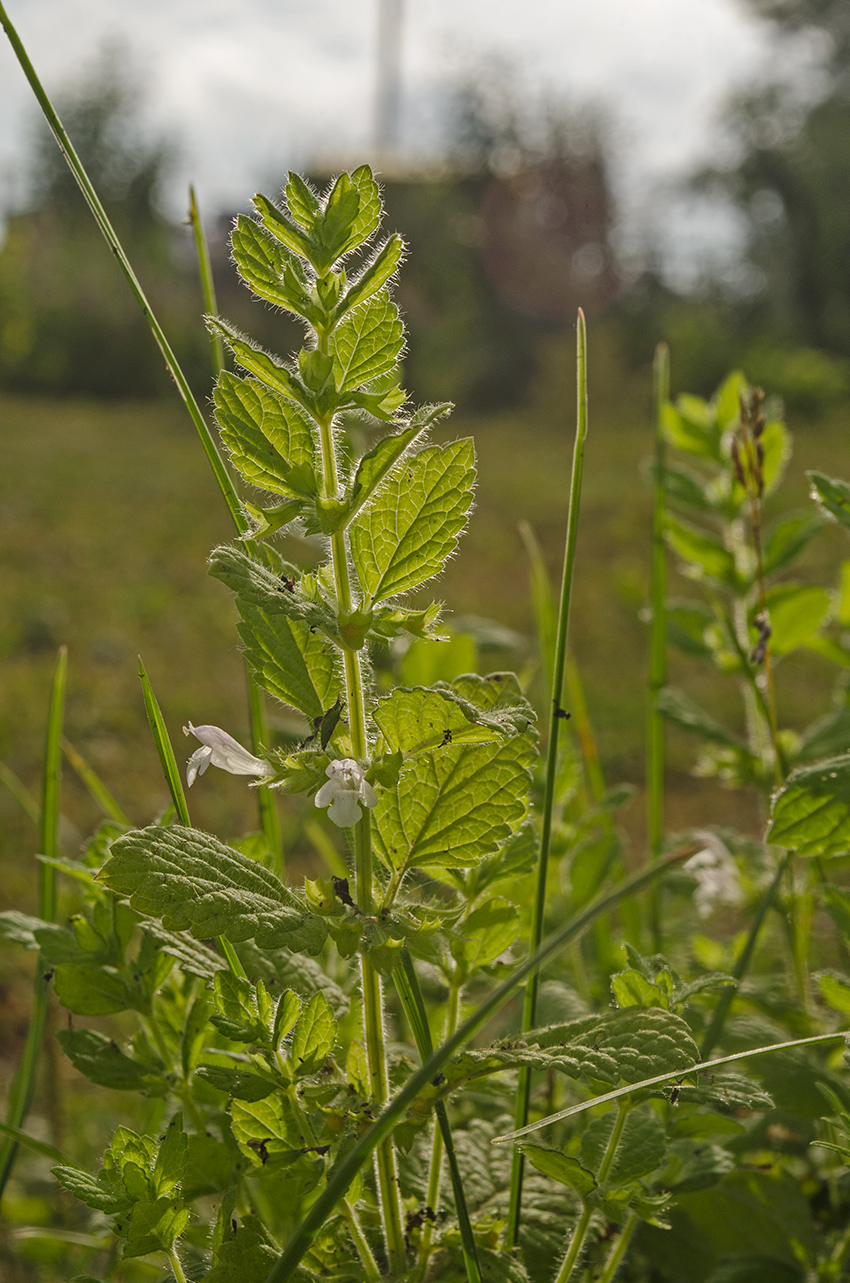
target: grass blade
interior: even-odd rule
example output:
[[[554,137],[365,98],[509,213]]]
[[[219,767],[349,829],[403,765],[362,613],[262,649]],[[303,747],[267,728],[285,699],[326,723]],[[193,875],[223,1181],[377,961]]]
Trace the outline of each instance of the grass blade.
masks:
[[[533,956],[543,937],[548,864],[557,770],[559,733],[564,714],[562,706],[572,586],[575,561],[585,442],[587,430],[587,345],[584,313],[579,309],[577,324],[577,416],[563,572],[552,677],[552,692],[542,817],[542,825],[530,938],[529,951]],[[518,1150],[514,1155],[506,1240],[509,1250],[518,1243],[524,1164],[524,1155]],[[528,1116],[531,1086],[531,1073],[529,1067],[522,1067],[519,1074],[515,1113],[516,1126],[523,1126]],[[521,1029],[524,1033],[535,1025],[539,984],[538,972],[534,971],[530,975],[525,994]]]
[[[142,683],[145,708],[162,768],[177,815],[181,824],[186,827],[192,827],[182,782],[173,749],[158,702],[153,691],[140,656],[139,658],[139,673]]]
[[[0,762],[0,782],[18,803],[36,828],[39,826],[39,811],[38,806],[33,796],[14,772],[2,762]]]
[[[242,534],[248,529],[234,485],[190,387],[164,332],[152,309],[115,231],[76,151],[35,71],[23,45],[0,0],[0,20],[20,65],[65,159],[105,239],[117,261],[144,316],[164,359],[166,366],[191,417],[237,530]]]
[[[68,1164],[70,1160],[57,1148],[31,1136],[20,1128],[0,1121],[0,1134],[4,1135],[12,1140],[17,1144],[25,1147],[54,1162]]]
[[[69,763],[88,790],[94,800],[108,817],[123,825],[130,826],[130,821],[118,803],[90,765],[67,738],[62,739],[62,749]]]
[[[200,216],[194,186],[189,186],[189,220],[194,235],[205,314],[212,316],[218,316],[218,309],[208,243]],[[217,379],[224,367],[224,349],[222,337],[217,331],[213,331],[210,337],[213,372]]]
[[[293,1275],[315,1236],[347,1189],[357,1173],[369,1159],[378,1144],[389,1136],[395,1125],[418,1094],[442,1069],[451,1056],[465,1044],[514,994],[519,986],[550,959],[579,937],[598,916],[611,910],[625,898],[641,890],[653,880],[694,851],[690,846],[644,869],[597,899],[573,919],[559,928],[476,1008],[447,1041],[434,1051],[389,1103],[369,1129],[335,1167],[325,1189],[312,1205],[300,1226],[266,1278],[265,1283],[286,1283]]]
[[[39,829],[41,853],[53,860],[58,856],[59,804],[62,759],[61,748],[67,675],[67,649],[63,646],[59,651],[52,689],[48,718],[44,761]],[[32,1012],[23,1051],[9,1095],[6,1122],[12,1129],[21,1129],[26,1119],[33,1097],[49,1007],[49,991],[40,953],[36,965]],[[56,914],[56,868],[52,865],[39,860],[38,885],[38,914],[43,920],[54,921]],[[8,1134],[0,1156],[0,1197],[5,1188],[14,1165],[19,1142]]]
[[[454,1195],[468,1283],[481,1283],[480,1266],[447,1111],[443,1099],[435,1103],[436,1120],[441,1132]],[[423,1063],[433,1054],[433,1047],[428,1019],[413,962],[408,951],[403,949],[401,965],[393,970],[393,979]]]
[[[658,695],[667,683],[666,642],[666,553],[664,537],[665,521],[665,444],[663,420],[664,407],[669,397],[669,354],[666,344],[660,342],[655,353],[654,368],[655,465],[652,522],[651,597],[651,626],[647,752],[647,830],[649,859],[654,860],[660,856],[663,836],[665,748],[665,719],[658,708]],[[650,925],[655,951],[660,952],[662,945],[661,919],[658,884],[654,884],[650,891]]]
[[[675,1070],[622,1087],[567,1108],[516,1131],[494,1138],[491,1143],[496,1144],[507,1143],[569,1117],[579,1114],[597,1106],[618,1100],[633,1093],[668,1082],[681,1082],[700,1073],[749,1058],[784,1050],[823,1043],[850,1036],[850,1031],[837,1031],[831,1033],[812,1036],[764,1046],[708,1061],[703,1061],[684,1071]]]

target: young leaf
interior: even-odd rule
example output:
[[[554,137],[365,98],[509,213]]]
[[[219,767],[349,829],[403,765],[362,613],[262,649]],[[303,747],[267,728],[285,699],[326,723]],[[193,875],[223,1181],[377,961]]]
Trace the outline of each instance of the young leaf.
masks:
[[[308,235],[312,233],[317,222],[322,216],[322,206],[316,194],[308,183],[294,171],[290,170],[284,194],[291,217]]]
[[[668,515],[665,535],[667,542],[686,564],[685,572],[696,578],[707,578],[736,590],[740,587],[738,574],[733,554],[725,546],[701,531]]]
[[[770,640],[771,651],[778,656],[811,643],[829,611],[831,603],[830,593],[820,586],[783,583],[769,588],[767,595],[769,617],[772,630]]]
[[[416,439],[451,410],[450,402],[437,405],[424,407],[414,414],[409,424],[402,431],[382,438],[375,447],[360,459],[351,486],[348,507],[351,516],[360,509]]]
[[[122,1090],[139,1092],[147,1095],[160,1096],[167,1094],[168,1086],[162,1076],[162,1068],[130,1058],[120,1051],[115,1042],[92,1030],[59,1030],[56,1036],[66,1054],[78,1070],[97,1085]]]
[[[288,367],[282,364],[253,342],[240,335],[235,329],[220,318],[212,318],[208,323],[210,329],[221,334],[239,364],[247,373],[255,375],[267,388],[309,410],[310,398],[304,387]]]
[[[404,331],[398,309],[385,292],[380,292],[365,304],[349,312],[333,333],[330,346],[333,359],[333,371],[337,389],[341,393],[358,388],[396,368],[404,341]]]
[[[334,1016],[323,993],[319,992],[313,996],[301,1012],[293,1031],[290,1057],[298,1072],[306,1075],[314,1073],[322,1065],[334,1046],[337,1028]]]
[[[396,271],[402,259],[404,251],[404,243],[398,234],[394,234],[378,249],[364,268],[355,279],[338,305],[334,315],[337,321],[349,311],[374,296]]]
[[[157,1155],[153,1175],[157,1196],[166,1196],[172,1194],[182,1180],[186,1166],[188,1137],[183,1129],[182,1113],[178,1111],[172,1116]]]
[[[518,935],[520,927],[519,909],[505,899],[493,898],[472,912],[458,927],[458,938],[451,940],[452,954],[458,962],[462,963],[467,975],[491,963],[509,948]]]
[[[317,310],[310,296],[299,261],[291,257],[275,237],[253,218],[238,215],[231,237],[233,258],[241,277],[255,294],[271,303],[310,321],[316,319]]]
[[[292,253],[311,262],[315,254],[315,247],[311,237],[306,236],[288,221],[281,210],[265,196],[259,193],[254,196],[254,202],[263,224]]]
[[[816,471],[811,471],[807,474],[811,484],[811,497],[825,513],[839,523],[850,529],[850,485],[845,481],[828,477],[824,474]]]
[[[639,972],[633,969],[628,969],[611,977],[611,989],[614,998],[620,1008],[633,1007],[632,1006],[669,1008],[669,1000],[658,985],[647,979]]]
[[[253,378],[242,379],[224,370],[214,390],[216,416],[223,440],[236,466],[248,482],[275,494],[305,498],[315,495],[317,487],[315,445],[308,418],[300,407]]]
[[[133,1201],[121,1186],[112,1183],[105,1179],[103,1172],[97,1179],[78,1167],[62,1164],[50,1170],[62,1186],[76,1198],[87,1206],[110,1215],[126,1215],[132,1207]]]
[[[194,829],[154,826],[127,834],[113,844],[111,855],[98,878],[126,898],[140,912],[162,918],[167,930],[187,930],[198,939],[222,935],[235,942],[254,938],[262,949],[286,946],[294,951],[320,952],[327,932],[323,919],[309,913],[272,873],[211,836]]]
[[[244,549],[223,545],[213,550],[210,559],[210,573],[228,586],[237,595],[237,603],[241,610],[244,603],[256,607],[269,617],[284,616],[294,620],[303,620],[308,627],[317,629],[333,640],[338,638],[336,622],[332,612],[319,597],[307,597],[300,586],[287,587],[277,575],[253,559]]]
[[[575,1190],[583,1200],[596,1189],[596,1180],[592,1172],[583,1167],[578,1160],[559,1151],[530,1143],[520,1147],[533,1166],[546,1175]]]
[[[768,841],[807,857],[819,857],[843,854],[850,848],[850,755],[846,754],[794,770],[773,800],[771,820],[766,837]]]
[[[215,1089],[226,1093],[234,1099],[247,1102],[255,1102],[265,1099],[278,1089],[280,1083],[251,1072],[219,1066],[202,1065],[196,1071],[196,1077],[207,1083]]]
[[[324,635],[314,631],[306,621],[282,616],[270,616],[255,606],[236,597],[242,620],[237,629],[244,644],[246,657],[257,682],[273,697],[301,711],[312,721],[333,705],[342,693],[342,675],[338,651]]]
[[[476,863],[480,857],[493,852],[525,818],[534,746],[530,734],[490,744],[470,745],[447,743],[431,752],[421,752],[407,759],[401,771],[396,790],[382,789],[374,813],[375,850],[389,867],[455,868]]]
[[[259,1009],[259,980],[257,989],[246,979],[223,970],[216,973],[214,984],[216,1013],[211,1018],[211,1022],[229,1039],[247,1044],[252,1043],[267,1045],[270,1040],[270,1023]]]
[[[458,537],[466,522],[471,501],[475,474],[473,445],[469,438],[447,445],[427,448],[391,477],[372,502],[355,517],[350,527],[352,557],[364,592],[374,602],[408,591],[439,573],[456,546]]]

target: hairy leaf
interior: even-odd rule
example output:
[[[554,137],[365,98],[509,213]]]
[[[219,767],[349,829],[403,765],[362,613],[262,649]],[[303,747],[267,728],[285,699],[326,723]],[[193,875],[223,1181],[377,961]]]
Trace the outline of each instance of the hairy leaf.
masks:
[[[238,215],[231,237],[233,259],[242,278],[254,293],[269,302],[309,320],[316,320],[316,308],[310,297],[301,266],[268,230],[254,219],[243,215]]]
[[[313,630],[305,620],[267,613],[244,599],[236,598],[242,621],[237,628],[245,647],[245,654],[251,669],[259,684],[276,699],[301,711],[311,720],[321,716],[342,694],[342,675],[338,651],[325,635]]]
[[[413,415],[410,422],[402,431],[384,437],[366,454],[359,461],[352,481],[349,502],[349,511],[352,515],[361,508],[414,442],[432,425],[449,412],[451,408],[449,402],[437,405],[423,407]]]
[[[322,1065],[334,1046],[337,1030],[336,1021],[323,993],[317,992],[309,1001],[301,1012],[294,1026],[290,1056],[300,1073],[312,1074]]]
[[[473,692],[478,696],[486,684],[509,687],[516,699],[493,712],[461,694],[463,678],[450,685],[440,683],[431,688],[398,688],[378,703],[374,713],[374,719],[391,750],[408,754],[421,752],[454,743],[491,743],[505,736],[525,732],[533,718],[533,712],[517,688],[513,691],[509,675],[497,674],[488,679],[474,678]]]
[[[255,560],[243,549],[231,546],[221,546],[213,550],[210,559],[210,573],[228,586],[236,594],[241,611],[243,604],[255,607],[270,618],[281,616],[302,621],[310,628],[316,628],[332,638],[336,637],[336,622],[329,608],[319,599],[307,596],[299,587],[293,586],[291,590],[269,569]]]
[[[404,243],[399,235],[395,234],[381,245],[351,285],[338,306],[336,314],[338,318],[373,296],[393,275],[401,262],[404,250]]]
[[[375,295],[366,303],[348,313],[335,330],[330,343],[335,383],[339,393],[357,389],[394,369],[399,360],[404,341],[404,328],[397,308],[384,291]]]
[[[768,841],[795,851],[800,855],[814,857],[844,854],[850,847],[850,755],[844,754],[811,766],[803,766],[793,771],[773,799],[772,816],[767,835]]]
[[[123,1188],[109,1181],[103,1172],[96,1178],[80,1168],[62,1164],[51,1169],[53,1174],[62,1186],[81,1202],[90,1207],[108,1214],[123,1214],[129,1211],[133,1201],[126,1193]]]
[[[842,480],[828,477],[824,474],[816,471],[810,471],[808,475],[811,485],[811,496],[825,513],[841,524],[850,529],[850,484]]]
[[[119,1049],[115,1042],[92,1030],[77,1030],[67,1029],[58,1031],[56,1036],[66,1054],[77,1070],[97,1085],[122,1090],[139,1092],[147,1095],[160,1096],[166,1094],[168,1087],[162,1075],[162,1067],[130,1058]]]
[[[54,985],[56,994],[63,1006],[77,1014],[93,1016],[111,1014],[139,1006],[139,995],[115,969],[101,966],[86,966],[62,964],[54,968]]]
[[[127,898],[139,912],[160,917],[168,930],[186,930],[199,939],[225,934],[232,941],[255,939],[262,948],[286,946],[294,951],[319,952],[327,935],[324,920],[308,912],[272,873],[211,836],[194,829],[154,826],[126,834],[113,844],[111,855],[99,876],[104,883]]]
[[[530,1143],[521,1145],[523,1152],[536,1169],[559,1182],[572,1188],[584,1199],[596,1189],[596,1180],[592,1172],[583,1167],[578,1160],[563,1153],[537,1144]]]
[[[277,1089],[275,1082],[249,1071],[233,1069],[221,1066],[201,1065],[194,1075],[214,1088],[242,1101],[253,1102],[265,1099]]]
[[[428,447],[391,476],[377,495],[353,520],[350,527],[351,549],[359,580],[370,601],[378,601],[410,590],[439,573],[456,546],[458,537],[466,522],[471,501],[475,474],[473,445],[469,438],[443,446]]]
[[[253,378],[240,378],[223,370],[214,391],[216,417],[222,436],[235,465],[249,483],[278,495],[308,498],[316,493],[316,450],[309,419],[301,408]]]

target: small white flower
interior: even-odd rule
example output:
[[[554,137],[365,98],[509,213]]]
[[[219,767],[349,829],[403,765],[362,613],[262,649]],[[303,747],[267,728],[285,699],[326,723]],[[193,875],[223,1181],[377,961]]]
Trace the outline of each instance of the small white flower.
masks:
[[[743,897],[736,863],[729,850],[716,834],[710,831],[699,831],[694,836],[706,843],[705,847],[687,861],[682,868],[696,876],[697,885],[694,895],[695,906],[700,917],[708,917],[716,904],[721,903],[734,906],[740,903]]]
[[[330,820],[341,828],[350,828],[362,818],[360,803],[368,807],[376,806],[377,798],[375,791],[366,779],[360,766],[354,759],[341,759],[330,763],[326,770],[328,781],[316,792],[315,803],[316,807],[327,807]]]
[[[210,725],[194,726],[190,723],[182,729],[187,736],[192,733],[203,745],[191,755],[186,768],[187,783],[190,788],[199,774],[203,775],[210,764],[236,775],[251,775],[263,777],[273,773],[269,764],[253,755],[221,728]]]

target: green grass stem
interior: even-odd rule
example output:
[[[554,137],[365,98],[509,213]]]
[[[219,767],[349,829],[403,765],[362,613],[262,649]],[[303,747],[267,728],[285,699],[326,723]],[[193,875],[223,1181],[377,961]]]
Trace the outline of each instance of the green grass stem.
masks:
[[[449,1168],[461,1238],[464,1261],[468,1283],[481,1283],[480,1266],[448,1115],[444,1100],[435,1102],[436,1121]],[[408,950],[403,949],[401,965],[393,970],[393,979],[423,1065],[433,1053],[432,1037],[420,986],[413,962]],[[428,1201],[432,1211],[437,1212],[434,1202]],[[442,1152],[437,1154],[437,1165],[441,1164]]]
[[[194,186],[189,186],[189,222],[193,231],[205,312],[208,316],[218,316],[218,309],[208,242],[198,208]],[[210,334],[211,358],[214,377],[218,378],[224,368],[224,347],[221,335],[216,329]]]
[[[63,646],[59,650],[49,706],[43,771],[39,829],[40,853],[54,861],[59,855],[59,804],[62,762],[62,740],[67,672],[67,649]],[[36,962],[32,1011],[23,1050],[9,1094],[6,1121],[9,1127],[21,1129],[27,1117],[34,1093],[48,1015],[50,991],[40,953]],[[45,861],[38,861],[38,916],[46,921],[56,921],[56,867]],[[7,1133],[0,1157],[0,1199],[4,1191],[16,1159],[20,1142]]]
[[[526,979],[581,935],[598,916],[611,910],[625,898],[638,892],[690,853],[692,847],[667,857],[620,883],[550,935],[535,953],[529,957],[483,1001],[446,1041],[434,1051],[393,1098],[368,1130],[335,1166],[324,1190],[312,1205],[301,1224],[267,1276],[265,1283],[285,1283],[292,1278],[315,1236],[345,1193],[351,1182],[382,1141],[389,1137],[394,1127],[417,1096],[443,1068],[449,1059],[511,998]]]
[[[646,787],[648,853],[650,860],[657,860],[662,850],[664,819],[665,727],[664,718],[658,707],[659,694],[667,684],[666,619],[667,566],[665,544],[666,502],[664,408],[669,398],[669,352],[666,344],[658,343],[653,367],[655,454],[652,523],[651,590],[651,622]],[[662,929],[659,887],[655,883],[650,890],[650,927],[654,950],[660,953],[662,946]]]
[[[573,578],[575,563],[584,453],[587,430],[587,342],[584,313],[579,309],[577,321],[577,415],[562,583],[555,644],[540,845],[537,868],[529,947],[531,956],[537,951],[543,938],[548,867],[557,773],[559,731],[566,712],[562,707]],[[517,1150],[513,1160],[506,1241],[510,1250],[517,1245],[519,1232],[524,1164],[524,1156]],[[531,1088],[531,1070],[525,1066],[520,1069],[515,1109],[515,1122],[519,1128],[527,1122]],[[534,1027],[536,1019],[539,978],[534,970],[529,977],[524,999],[521,1027],[522,1033]]]
[[[0,761],[0,782],[19,805],[35,827],[39,828],[39,812],[38,803],[17,775],[4,763]]]

